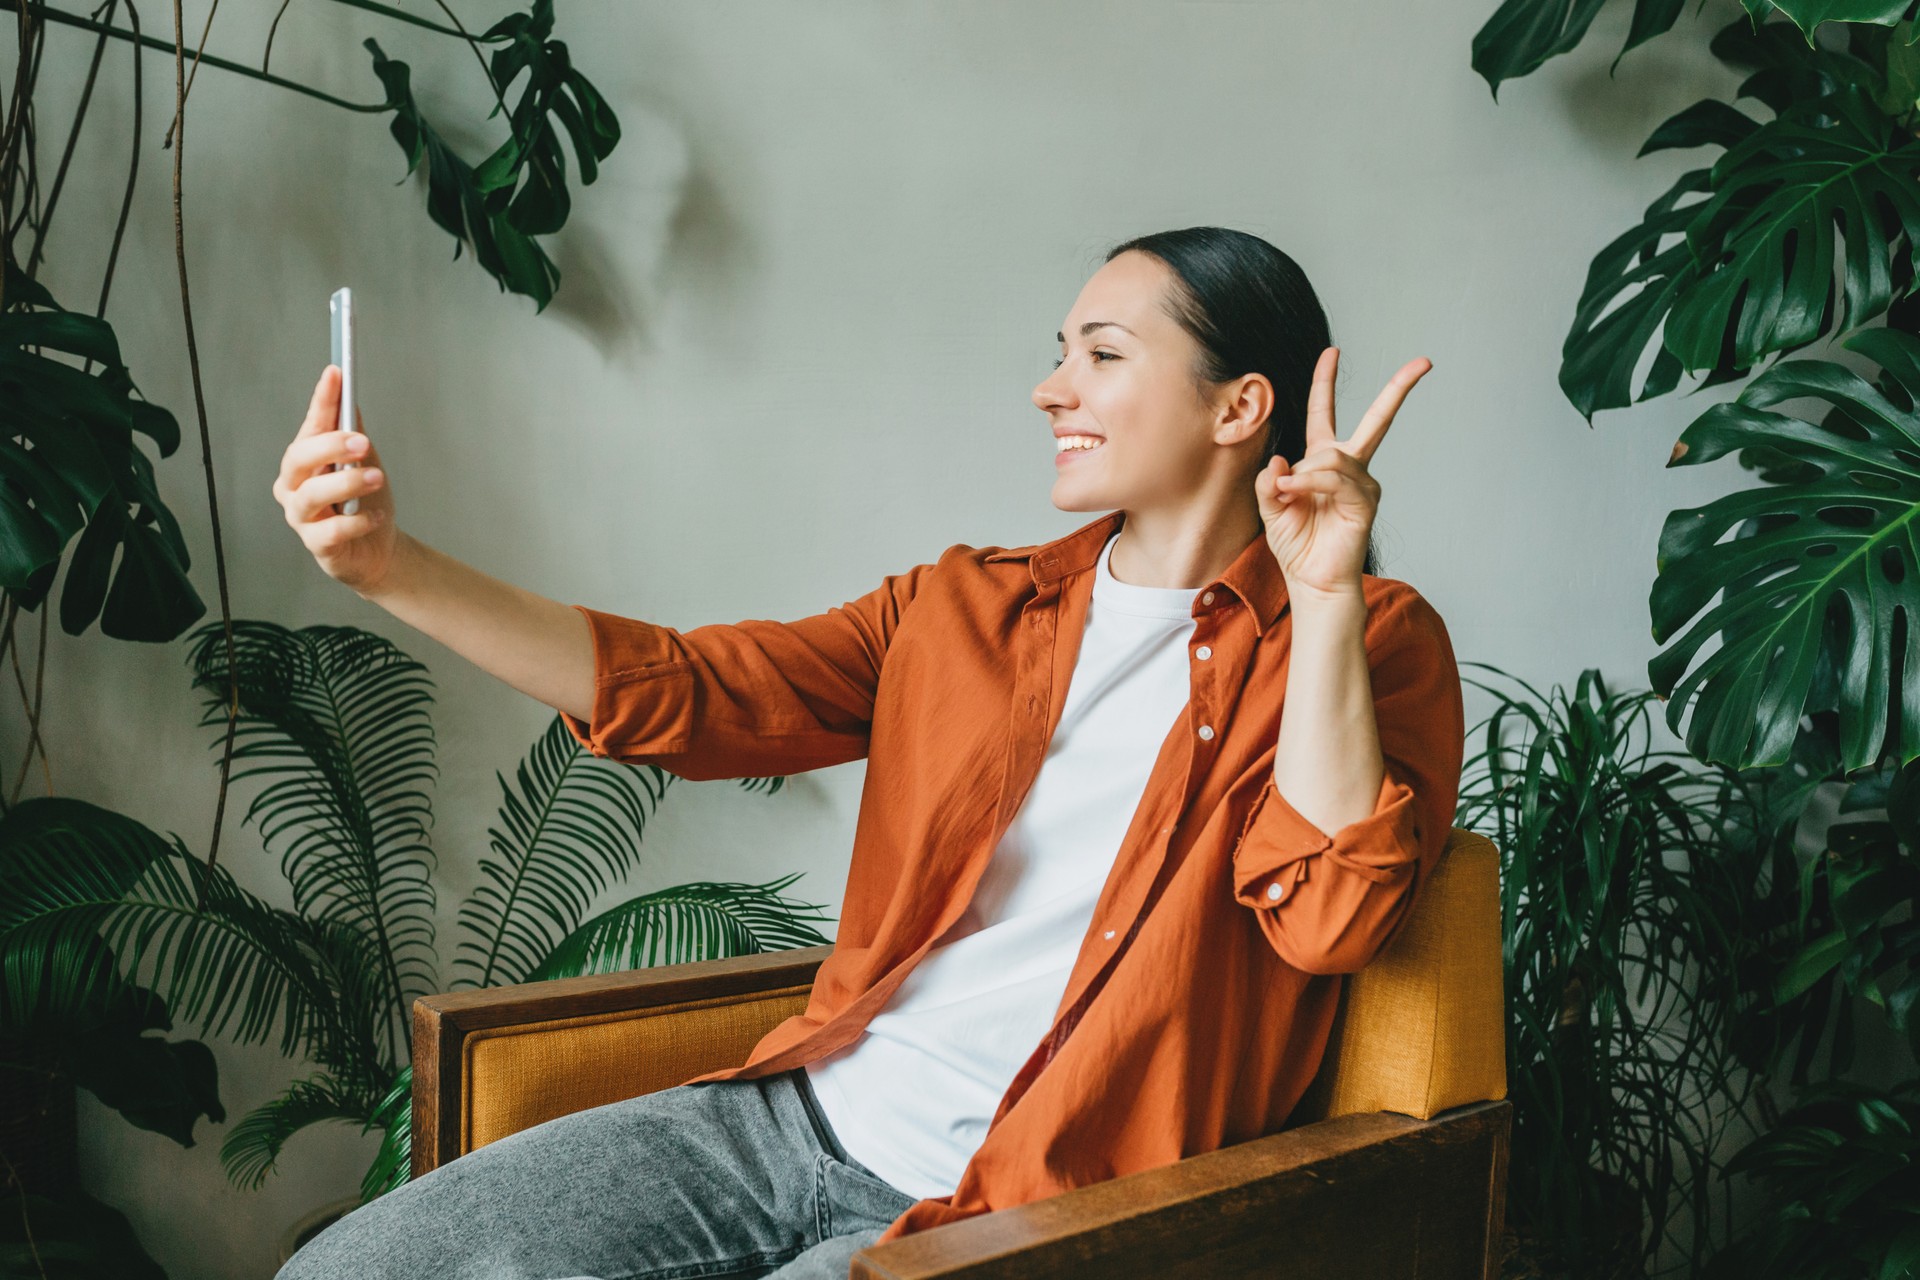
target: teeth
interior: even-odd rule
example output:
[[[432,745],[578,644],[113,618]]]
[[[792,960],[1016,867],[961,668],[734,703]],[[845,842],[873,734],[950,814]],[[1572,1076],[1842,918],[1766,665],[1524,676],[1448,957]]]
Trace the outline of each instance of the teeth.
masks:
[[[1088,449],[1097,448],[1102,442],[1099,437],[1070,435],[1057,438],[1056,447],[1056,452],[1063,452],[1072,449]]]

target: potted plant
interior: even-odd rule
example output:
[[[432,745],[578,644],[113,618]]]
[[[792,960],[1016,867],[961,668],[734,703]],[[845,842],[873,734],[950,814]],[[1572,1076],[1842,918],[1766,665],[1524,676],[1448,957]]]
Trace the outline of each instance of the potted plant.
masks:
[[[1747,380],[1736,399],[1707,407],[1679,436],[1667,465],[1693,466],[1732,456],[1755,476],[1750,484],[1700,508],[1672,511],[1662,529],[1649,602],[1652,637],[1664,647],[1647,669],[1670,726],[1699,760],[1739,773],[1754,800],[1742,871],[1756,874],[1741,942],[1742,996],[1728,1034],[1742,1064],[1816,1100],[1851,1067],[1855,1012],[1867,1010],[1916,1040],[1915,845],[1908,820],[1839,826],[1830,847],[1804,858],[1794,836],[1812,796],[1839,791],[1844,812],[1884,807],[1920,753],[1920,671],[1912,622],[1920,613],[1920,564],[1910,532],[1920,514],[1920,294],[1914,253],[1920,234],[1920,5],[1911,0],[1834,6],[1812,0],[1743,0],[1744,13],[1712,34],[1704,51],[1741,76],[1729,99],[1705,98],[1661,122],[1638,151],[1708,150],[1592,260],[1563,344],[1559,386],[1584,418],[1674,392],[1683,373],[1701,378],[1695,390]],[[1472,64],[1493,91],[1580,45],[1600,5],[1504,0],[1472,40]],[[1685,6],[1636,0],[1622,56],[1674,28]],[[1836,1198],[1801,1198],[1779,1178],[1782,1147],[1761,1143],[1746,1167],[1767,1176],[1795,1213],[1831,1210]],[[1886,1245],[1859,1274],[1899,1275],[1906,1265],[1897,1230],[1866,1235]],[[1837,338],[1855,361],[1782,357]],[[1900,1093],[1860,1112],[1874,1123],[1903,1113]],[[1780,1122],[1768,1092],[1753,1098],[1765,1123]],[[1861,1201],[1901,1214],[1896,1196]],[[1809,1074],[1824,1048],[1828,1081]]]
[[[354,101],[273,73],[206,53],[186,43],[177,15],[171,40],[140,33],[136,14],[121,26],[118,4],[72,14],[41,0],[17,0],[17,81],[0,105],[0,212],[10,232],[0,240],[0,465],[0,619],[0,657],[23,648],[26,618],[40,617],[37,662],[45,663],[54,586],[66,568],[59,603],[62,628],[75,636],[97,622],[105,636],[150,642],[174,640],[208,610],[190,579],[186,545],[141,436],[165,459],[178,451],[182,433],[171,412],[139,395],[105,311],[127,212],[105,252],[98,316],[70,310],[38,277],[51,224],[110,40],[132,49],[135,99],[148,50],[171,54],[179,111],[165,131],[173,162],[176,252],[188,365],[200,388],[180,204],[189,77],[204,65],[364,115],[390,115],[389,130],[421,182],[427,213],[501,286],[546,308],[561,279],[537,238],[562,228],[570,208],[561,138],[571,141],[581,183],[591,183],[621,137],[615,114],[552,34],[551,0],[471,34],[448,10],[446,24],[368,0],[338,0],[421,33],[459,40],[474,53],[503,121],[506,139],[476,165],[463,158],[423,112],[412,91],[410,67],[366,39],[378,101]],[[29,1183],[8,1175],[0,1188],[21,1196],[18,1236],[0,1235],[37,1269],[42,1256],[133,1275],[110,1210],[71,1188],[53,1199],[33,1189],[66,1186],[72,1161],[71,1090],[77,1082],[133,1121],[189,1144],[196,1117],[221,1118],[210,1056],[202,1045],[148,1034],[169,1027],[166,1001],[128,986],[87,988],[93,1007],[46,1000],[61,993],[21,987],[0,1012],[0,1128],[8,1151],[25,1154]],[[30,124],[50,26],[95,34],[95,49],[56,173],[41,172],[42,133]],[[29,673],[24,758],[0,801],[0,816],[19,804],[41,737],[43,682]],[[102,846],[127,838],[118,816],[92,806],[67,810],[72,835]],[[211,461],[204,470],[222,617],[229,597]],[[230,757],[223,757],[213,828],[216,848]],[[144,144],[136,110],[130,190]],[[214,442],[201,407],[201,452],[211,460]],[[5,830],[45,832],[38,819]]]
[[[425,668],[384,638],[352,627],[316,626],[294,631],[265,621],[239,620],[232,636],[238,667],[226,666],[226,638],[211,624],[193,637],[194,684],[208,696],[204,725],[226,726],[225,690],[237,684],[235,776],[263,781],[245,816],[279,857],[295,906],[282,909],[133,820],[71,798],[38,798],[17,804],[0,822],[0,979],[8,990],[39,990],[47,1017],[150,987],[180,1018],[241,1042],[269,1041],[315,1070],[237,1120],[222,1144],[222,1161],[236,1185],[259,1186],[294,1133],[316,1122],[347,1122],[383,1136],[360,1189],[366,1200],[405,1180],[409,1170],[411,1000],[442,988],[434,944],[430,779],[437,775]],[[636,869],[644,826],[674,775],[597,758],[577,744],[556,714],[507,782],[478,887],[461,907],[450,987],[481,986],[824,943],[815,906],[783,896],[794,874],[762,884],[695,882],[633,897],[589,917],[591,904]],[[741,779],[745,788],[778,791],[783,779]]]
[[[1730,1030],[1740,1004],[1751,870],[1752,797],[1737,775],[1649,746],[1649,692],[1618,694],[1592,668],[1581,673],[1571,695],[1556,685],[1548,695],[1486,663],[1465,663],[1500,675],[1501,683],[1466,680],[1494,697],[1495,708],[1471,730],[1456,823],[1487,835],[1500,849],[1509,1087],[1515,1104],[1503,1275],[1607,1279],[1642,1275],[1683,1207],[1699,1225],[1712,1221],[1718,1136],[1745,1110],[1757,1079],[1736,1060]]]

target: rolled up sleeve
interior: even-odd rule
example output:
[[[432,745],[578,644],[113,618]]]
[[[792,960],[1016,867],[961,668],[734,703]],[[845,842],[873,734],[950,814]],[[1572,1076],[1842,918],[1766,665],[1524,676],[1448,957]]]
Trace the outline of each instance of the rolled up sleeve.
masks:
[[[888,576],[876,589],[822,614],[786,622],[762,620],[709,624],[684,631],[574,604],[589,622],[594,653],[595,687],[589,721],[560,712],[572,737],[595,755],[634,764],[653,764],[689,780],[775,776],[816,769],[866,757],[884,660],[893,636],[932,564]]]
[[[1278,789],[1269,765],[1266,780],[1244,820],[1232,859],[1235,899],[1256,912],[1264,934],[1282,958],[1303,971],[1322,974],[1354,972],[1365,967],[1394,936],[1407,915],[1419,885],[1446,847],[1453,823],[1464,751],[1464,712],[1460,679],[1449,636],[1437,612],[1409,586],[1393,600],[1383,601],[1369,621],[1367,642],[1371,684],[1384,768],[1372,813],[1329,834],[1301,815]]]

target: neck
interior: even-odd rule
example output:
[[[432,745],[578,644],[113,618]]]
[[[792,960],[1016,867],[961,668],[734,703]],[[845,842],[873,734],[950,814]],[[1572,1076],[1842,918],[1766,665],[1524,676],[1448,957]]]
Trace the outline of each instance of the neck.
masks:
[[[1111,554],[1110,569],[1117,580],[1140,587],[1196,588],[1223,574],[1262,530],[1257,508],[1236,506],[1229,512],[1196,513],[1126,512]]]

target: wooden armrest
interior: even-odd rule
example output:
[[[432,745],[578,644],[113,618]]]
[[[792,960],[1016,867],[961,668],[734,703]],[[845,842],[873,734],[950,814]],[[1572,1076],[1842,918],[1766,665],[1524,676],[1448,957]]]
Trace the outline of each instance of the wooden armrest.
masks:
[[[413,1006],[412,1167],[416,1177],[462,1154],[458,1117],[462,1114],[463,1056],[468,1038],[476,1033],[567,1019],[628,1013],[696,1001],[754,1000],[765,993],[809,987],[821,963],[833,952],[832,943],[810,947],[605,974],[437,994],[416,999]]]
[[[859,1251],[852,1259],[851,1280],[1040,1280],[1044,1277],[1176,1278],[1378,1276],[1449,1280],[1487,1280],[1502,1224],[1512,1103],[1502,1100],[1453,1108],[1425,1121],[1388,1111],[1327,1119],[1163,1166],[919,1232]]]

